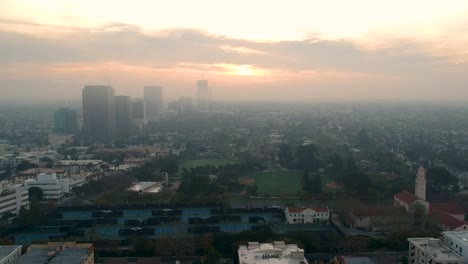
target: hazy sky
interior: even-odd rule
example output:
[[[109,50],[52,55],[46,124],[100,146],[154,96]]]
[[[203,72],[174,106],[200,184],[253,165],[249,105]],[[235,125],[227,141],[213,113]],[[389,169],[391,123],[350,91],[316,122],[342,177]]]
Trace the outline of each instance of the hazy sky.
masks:
[[[159,85],[164,87],[165,97],[170,99],[183,95],[194,95],[196,79],[208,79],[213,87],[215,98],[225,100],[362,100],[421,100],[468,101],[468,1],[411,0],[375,1],[331,1],[213,0],[182,1],[130,0],[0,0],[0,101],[39,99],[78,99],[84,84],[111,84],[118,94],[141,96],[144,85]]]

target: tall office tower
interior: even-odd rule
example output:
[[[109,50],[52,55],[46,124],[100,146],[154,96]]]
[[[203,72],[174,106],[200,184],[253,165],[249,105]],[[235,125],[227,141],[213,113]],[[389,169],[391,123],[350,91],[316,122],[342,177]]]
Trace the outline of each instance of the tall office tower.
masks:
[[[141,127],[143,124],[144,120],[145,110],[143,98],[135,98],[132,103],[132,117],[133,121],[137,126]]]
[[[158,122],[161,115],[162,115],[163,109],[163,100],[162,87],[158,86],[148,86],[144,87],[144,94],[145,116],[145,121],[148,123],[154,122]]]
[[[180,113],[184,115],[187,115],[193,112],[193,106],[192,97],[188,96],[181,96],[179,100],[180,109]]]
[[[131,129],[132,125],[132,121],[133,117],[132,112],[132,102],[130,96],[115,96],[115,106],[116,126],[117,130],[121,132],[128,131]]]
[[[61,108],[54,112],[54,129],[53,129],[55,133],[66,134],[73,134],[77,132],[78,132],[78,121],[77,112],[74,110],[67,108]]]
[[[198,110],[201,111],[209,111],[211,107],[211,98],[212,94],[211,89],[208,85],[208,81],[206,80],[198,80],[197,83],[197,102]]]
[[[96,136],[106,136],[113,133],[115,128],[115,101],[114,90],[111,86],[95,85],[86,85],[82,91],[83,115],[83,130],[86,134]]]

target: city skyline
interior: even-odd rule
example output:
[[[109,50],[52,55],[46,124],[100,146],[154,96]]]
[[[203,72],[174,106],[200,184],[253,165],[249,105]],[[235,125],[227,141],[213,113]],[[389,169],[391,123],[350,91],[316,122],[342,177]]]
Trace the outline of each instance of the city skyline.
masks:
[[[193,95],[196,91],[195,80],[208,78],[216,89],[216,98],[220,100],[321,101],[360,101],[379,100],[402,101],[466,101],[468,97],[468,83],[465,76],[468,71],[467,31],[468,19],[468,3],[464,1],[450,1],[446,3],[435,1],[396,1],[388,2],[358,1],[354,3],[306,1],[296,1],[292,3],[259,1],[254,3],[243,1],[220,3],[216,1],[178,2],[142,1],[138,3],[101,1],[97,4],[90,1],[19,1],[1,0],[0,49],[6,51],[1,58],[0,88],[7,101],[79,99],[81,87],[88,83],[112,85],[118,94],[138,96],[140,87],[155,83],[167,88],[164,97],[175,99],[183,95]],[[154,10],[158,10],[158,16],[153,15]]]

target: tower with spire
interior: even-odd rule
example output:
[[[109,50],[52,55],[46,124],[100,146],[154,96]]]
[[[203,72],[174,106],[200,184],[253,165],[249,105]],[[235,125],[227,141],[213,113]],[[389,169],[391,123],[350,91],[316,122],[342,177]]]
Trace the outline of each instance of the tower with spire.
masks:
[[[425,168],[421,165],[418,170],[417,175],[415,182],[415,195],[421,199],[425,201],[426,199],[426,172]]]

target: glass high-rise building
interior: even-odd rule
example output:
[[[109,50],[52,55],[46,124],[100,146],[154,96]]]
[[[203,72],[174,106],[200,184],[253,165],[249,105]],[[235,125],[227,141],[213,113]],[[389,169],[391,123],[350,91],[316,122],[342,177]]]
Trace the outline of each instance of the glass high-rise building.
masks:
[[[132,126],[132,121],[133,117],[132,112],[132,101],[130,96],[115,96],[115,107],[116,125],[116,129],[121,132],[130,130]]]
[[[145,118],[146,122],[155,122],[159,121],[160,117],[162,114],[164,109],[163,106],[163,91],[162,87],[158,86],[147,86],[145,87],[144,88],[144,98],[145,114]]]
[[[83,132],[89,135],[98,136],[105,136],[113,133],[115,129],[115,94],[114,90],[111,86],[97,85],[86,85],[82,91],[83,117]]]
[[[73,134],[77,132],[78,132],[78,116],[76,111],[69,108],[61,108],[54,112],[54,131],[55,133],[66,134]]]
[[[207,80],[198,80],[197,83],[197,106],[199,111],[208,111],[211,109],[212,95],[211,87],[209,87],[208,82]]]

